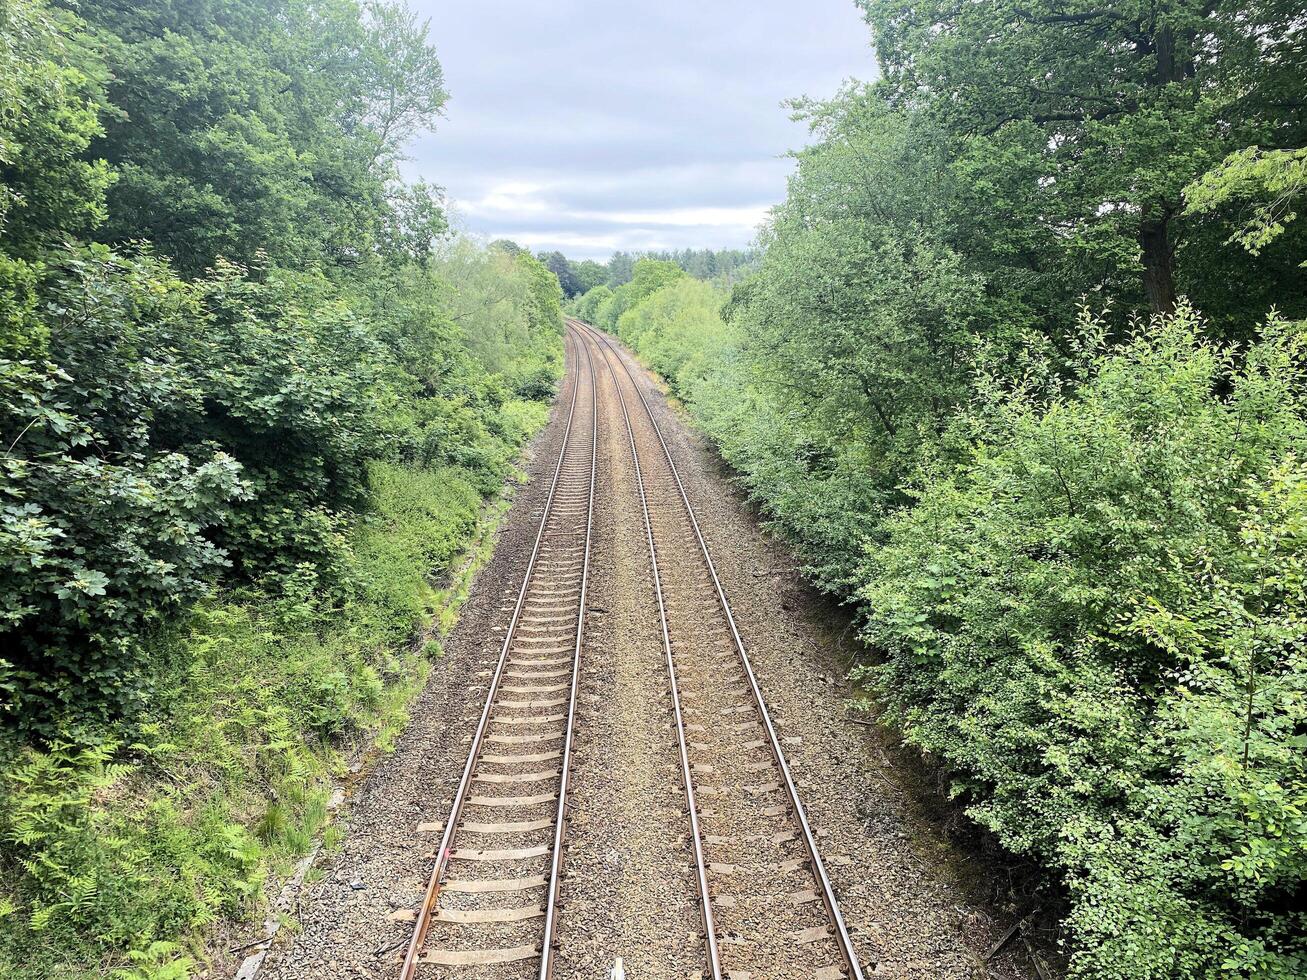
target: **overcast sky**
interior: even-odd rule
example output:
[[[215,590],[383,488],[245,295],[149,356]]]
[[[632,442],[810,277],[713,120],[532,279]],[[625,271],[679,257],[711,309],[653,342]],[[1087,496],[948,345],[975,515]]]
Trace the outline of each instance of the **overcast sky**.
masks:
[[[791,121],[781,101],[799,95],[831,96],[844,78],[870,79],[875,68],[868,32],[851,0],[617,0],[532,0],[409,0],[431,23],[431,35],[443,65],[450,99],[445,120],[411,147],[405,173],[445,186],[457,221],[467,230],[490,237],[509,237],[535,251],[557,249],[574,258],[606,258],[613,250],[746,246],[767,208],[781,200],[792,163],[781,156],[804,143],[807,128]]]

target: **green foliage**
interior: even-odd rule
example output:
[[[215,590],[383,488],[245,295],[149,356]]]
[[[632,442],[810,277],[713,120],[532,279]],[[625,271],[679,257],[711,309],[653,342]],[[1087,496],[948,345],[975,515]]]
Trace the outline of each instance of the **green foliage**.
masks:
[[[197,963],[189,956],[179,955],[180,947],[176,942],[154,941],[144,949],[128,951],[129,966],[117,969],[110,975],[114,980],[187,980]]]
[[[0,0],[0,883],[0,973],[7,977],[90,976],[184,978],[196,967],[200,934],[219,919],[247,917],[263,907],[265,882],[307,851],[326,820],[329,779],[347,745],[390,744],[437,645],[423,634],[449,625],[462,592],[439,587],[480,530],[482,501],[500,490],[523,443],[544,421],[561,367],[561,313],[558,280],[531,256],[448,239],[438,189],[395,179],[401,145],[440,111],[446,93],[426,25],[400,4],[262,0],[220,4],[95,4],[55,12],[37,0]],[[91,233],[117,245],[76,242]]]
[[[381,348],[347,307],[335,300],[299,305],[283,284],[254,282],[239,268],[223,264],[210,277],[188,284],[149,256],[127,258],[96,247],[67,253],[9,291],[32,288],[40,308],[7,331],[0,367],[6,379],[0,411],[0,436],[5,444],[3,498],[4,631],[17,639],[0,676],[11,692],[5,721],[47,728],[78,706],[124,711],[143,693],[135,665],[142,636],[205,592],[219,569],[228,564],[247,577],[272,577],[302,566],[332,575],[343,541],[343,512],[363,499],[366,460],[380,453]]]
[[[757,252],[734,249],[684,249],[673,251],[651,251],[633,256],[624,252],[613,253],[608,263],[602,265],[592,260],[572,261],[558,252],[543,253],[538,257],[558,278],[566,299],[571,300],[573,309],[577,316],[588,321],[593,319],[597,302],[584,309],[576,302],[602,285],[611,291],[631,281],[636,261],[641,259],[672,263],[694,278],[721,283],[728,286],[739,280],[757,261]]]
[[[586,293],[605,282],[607,275],[607,267],[593,260],[583,260],[578,262],[568,262],[574,282],[573,298]]]
[[[582,288],[581,280],[570,261],[558,251],[546,253],[540,253],[536,258],[546,269],[556,277],[564,298],[569,299],[586,290],[589,286]],[[596,262],[591,264],[597,267]]]
[[[484,369],[522,397],[550,396],[562,371],[561,355],[562,317],[560,290],[556,278],[528,253],[493,247],[484,251],[461,239],[438,253],[432,267],[446,290],[444,315],[460,333],[464,343]]]
[[[117,172],[101,237],[110,243],[146,238],[188,275],[203,271],[219,256],[248,265],[265,252],[275,263],[290,265],[324,261],[358,264],[368,253],[416,240],[418,250],[445,222],[422,188],[403,188],[395,182],[394,162],[403,141],[435,120],[446,99],[440,67],[426,39],[426,26],[399,4],[274,0],[241,0],[222,4],[89,4],[79,9],[100,32],[110,80],[104,94],[115,110],[106,114],[104,135],[93,147]]]
[[[722,319],[720,313],[727,294],[707,283],[687,278],[679,278],[654,292],[624,314],[618,324],[619,335],[655,370],[670,381],[678,393],[691,395],[700,381],[716,366],[731,347],[732,332]]]
[[[181,792],[166,789],[140,807],[105,806],[97,801],[113,797],[147,772],[167,773],[177,747],[139,743],[131,747],[136,763],[119,762],[122,746],[108,740],[85,748],[55,742],[43,751],[28,750],[7,762],[0,798],[0,837],[6,846],[7,884],[16,905],[14,928],[0,934],[0,965],[7,965],[6,976],[40,976],[56,962],[71,963],[95,956],[97,948],[148,947],[158,935],[174,935],[210,922],[215,916],[250,908],[260,891],[263,876],[258,845],[243,828],[216,811],[195,813],[193,824],[183,817]]]
[[[599,304],[595,312],[595,322],[604,328],[615,331],[622,315],[652,293],[675,280],[684,276],[684,272],[674,263],[650,259],[640,259],[635,262],[630,280],[613,290],[612,295]]]
[[[728,249],[687,249],[677,250],[643,252],[645,258],[674,262],[689,275],[699,280],[720,282],[728,286],[745,277],[757,261],[758,253],[752,250]]]
[[[100,97],[101,75],[78,24],[70,16],[53,14],[42,0],[3,0],[0,4],[0,227],[7,254],[29,256],[51,241],[92,229],[105,218],[104,195],[113,178],[104,161],[84,158],[88,146],[102,131],[97,105]]]
[[[607,277],[603,282],[611,289],[615,289],[631,281],[635,261],[639,257],[623,251],[618,251],[611,255],[607,264]]]
[[[368,610],[370,628],[394,644],[409,638],[415,627],[433,617],[436,598],[433,582],[449,571],[451,562],[460,554],[476,528],[481,497],[466,471],[449,468],[416,471],[381,462],[372,465],[370,480],[372,505],[357,533],[354,550],[359,573],[354,574],[362,609]],[[532,425],[516,433],[515,447],[537,428]]]
[[[1072,384],[985,385],[983,402],[965,421],[968,457],[924,488],[915,507],[890,521],[887,543],[870,549],[863,566],[866,637],[886,658],[864,671],[910,739],[948,764],[972,815],[1015,851],[1030,851],[1065,871],[1072,890],[1073,971],[1091,977],[1297,976],[1307,964],[1303,913],[1291,900],[1307,871],[1307,773],[1301,730],[1307,711],[1303,621],[1307,514],[1307,411],[1302,330],[1275,321],[1245,358],[1201,339],[1198,318],[1183,306],[1174,317],[1154,320],[1118,350],[1101,346],[1102,323],[1084,318],[1084,366]]]
[[[576,298],[569,305],[569,311],[578,318],[591,323],[596,322],[599,308],[612,297],[613,292],[607,285],[600,283]]]
[[[1282,265],[1241,264],[1234,287],[1212,264],[1232,264],[1219,247],[1241,220],[1233,208],[1197,222],[1184,214],[1183,189],[1228,154],[1250,144],[1272,149],[1302,146],[1307,141],[1299,98],[1305,70],[1298,6],[1278,0],[1209,3],[1205,0],[1068,6],[1060,2],[959,4],[916,0],[859,0],[873,30],[884,79],[878,88],[895,111],[924,114],[948,153],[941,202],[956,225],[954,246],[1020,283],[1023,278],[1057,298],[1059,319],[1069,322],[1073,305],[1086,290],[1105,289],[1127,308],[1170,309],[1182,294],[1230,329],[1248,325],[1247,303],[1261,310],[1292,296],[1295,316],[1303,313],[1298,290],[1284,288]]]
[[[1249,147],[1229,155],[1217,166],[1186,188],[1185,197],[1189,214],[1213,212],[1232,201],[1260,199],[1252,214],[1230,237],[1254,256],[1259,256],[1264,248],[1285,233],[1287,225],[1296,219],[1295,202],[1307,192],[1307,149],[1259,151],[1257,147]]]
[[[428,471],[375,462],[368,473],[370,504],[349,539],[347,590],[332,597],[313,590],[311,577],[288,577],[275,601],[247,589],[200,604],[182,623],[151,645],[159,692],[138,722],[138,742],[126,746],[110,737],[36,749],[0,741],[7,754],[0,772],[0,892],[13,908],[0,927],[0,974],[17,978],[93,974],[103,962],[120,963],[123,977],[185,976],[186,951],[172,943],[221,917],[246,916],[260,907],[266,873],[280,873],[307,850],[326,818],[328,775],[342,766],[336,739],[349,744],[394,730],[424,673],[425,652],[415,638],[449,601],[438,589],[478,530],[482,496],[467,472],[447,467]],[[517,445],[545,422],[544,406],[532,406],[516,431]]]
[[[4,634],[12,638],[0,667],[5,723],[47,726],[73,705],[99,703],[121,708],[139,693],[140,679],[132,668],[138,638],[165,614],[201,596],[227,556],[207,536],[249,492],[236,460],[212,441],[198,441],[185,452],[155,434],[159,420],[203,413],[195,372],[178,351],[179,334],[198,326],[198,308],[188,288],[149,260],[120,260],[100,250],[71,254],[59,271],[37,285],[30,276],[11,286],[10,294],[31,287],[42,296],[41,313],[7,330],[0,365],[4,395],[0,405],[0,438],[4,443],[0,551]]]

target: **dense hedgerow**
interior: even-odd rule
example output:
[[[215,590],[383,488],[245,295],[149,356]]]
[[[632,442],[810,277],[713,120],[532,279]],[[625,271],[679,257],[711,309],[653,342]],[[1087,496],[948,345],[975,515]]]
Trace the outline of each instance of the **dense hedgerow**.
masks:
[[[874,656],[853,675],[875,691],[891,724],[943,766],[968,813],[1013,852],[1032,855],[1062,876],[1067,888],[1067,949],[1074,975],[1139,980],[1156,977],[1297,977],[1307,968],[1307,923],[1298,900],[1307,874],[1307,660],[1307,348],[1307,329],[1273,317],[1247,349],[1212,341],[1192,308],[1136,323],[1125,341],[1111,342],[1107,322],[1082,314],[1064,367],[1033,356],[1019,375],[982,369],[970,400],[936,436],[895,508],[867,489],[877,463],[840,428],[827,435],[828,459],[817,457],[813,422],[772,386],[772,347],[752,348],[753,334],[721,319],[687,280],[662,288],[622,316],[621,329],[643,358],[663,372],[778,527],[793,537],[818,581],[852,600]]]
[[[0,422],[7,444],[1,537],[5,628],[18,641],[0,660],[7,724],[47,727],[85,711],[123,714],[139,703],[146,678],[135,668],[140,637],[201,595],[221,572],[277,591],[282,578],[298,570],[330,583],[337,577],[351,512],[365,501],[367,460],[387,456],[420,465],[455,464],[484,477],[483,493],[498,485],[522,431],[503,411],[514,391],[483,368],[456,330],[443,331],[451,362],[429,391],[404,378],[366,306],[354,308],[327,286],[314,291],[224,264],[201,280],[182,281],[159,259],[93,247],[52,258],[24,287],[40,300],[7,338],[0,365],[6,376]],[[528,324],[509,342],[539,358],[526,371],[536,396],[552,390],[553,364],[546,359],[548,330]],[[496,256],[480,256],[492,274],[513,280]],[[394,327],[407,338],[426,329],[425,322]],[[526,285],[516,310],[530,304]]]
[[[1085,313],[1056,340],[977,328],[961,283],[942,278],[954,259],[916,249],[910,261],[888,255],[886,239],[836,218],[836,229],[790,218],[789,205],[778,211],[759,270],[726,301],[704,284],[676,278],[624,311],[616,329],[673,387],[777,527],[793,540],[815,580],[855,604],[872,654],[854,676],[874,688],[890,722],[943,767],[967,812],[1013,852],[1033,856],[1061,877],[1067,891],[1066,950],[1075,976],[1136,980],[1164,977],[1297,977],[1307,968],[1307,925],[1299,901],[1307,874],[1307,661],[1304,531],[1307,526],[1307,332],[1279,317],[1234,332],[1259,338],[1249,346],[1218,342],[1192,307],[1128,325]]]
[[[399,182],[395,163],[408,134],[431,124],[446,96],[424,25],[399,4],[249,0],[220,4],[137,3],[58,10],[39,0],[0,0],[0,975],[184,978],[201,958],[205,927],[261,910],[266,886],[325,829],[330,781],[346,749],[389,744],[456,608],[468,553],[525,440],[542,424],[561,369],[561,288],[542,264],[525,251],[480,247],[448,235],[437,190]]]
[[[407,703],[422,680],[432,651],[412,642],[436,613],[447,615],[458,596],[441,585],[477,527],[483,497],[472,474],[454,467],[418,471],[387,462],[369,466],[370,503],[349,535],[344,590],[325,597],[309,577],[285,580],[275,600],[248,588],[199,602],[143,651],[156,672],[155,695],[136,717],[131,741],[107,732],[97,741],[55,741],[39,751],[2,741],[4,777],[0,782],[0,834],[5,885],[0,886],[0,975],[17,978],[103,975],[101,964],[125,964],[127,951],[163,970],[196,961],[193,936],[216,919],[249,916],[261,908],[264,883],[305,853],[326,822],[330,775],[342,767],[338,746],[358,745],[370,736],[387,745],[402,725]],[[526,433],[544,421],[545,405],[522,405]]]
[[[1197,316],[1184,307],[1175,316],[1154,319],[1118,349],[1094,345],[1074,378],[1056,387],[984,385],[981,400],[965,420],[967,458],[926,485],[913,507],[890,521],[885,545],[869,549],[860,573],[866,637],[885,659],[854,674],[873,681],[895,724],[950,768],[970,814],[1015,852],[1032,852],[1068,876],[1076,973],[1096,977],[1241,975],[1291,977],[1307,969],[1307,918],[1295,898],[1307,873],[1307,763],[1301,744],[1307,713],[1307,578],[1307,379],[1303,329],[1274,321],[1246,353],[1204,341]]]

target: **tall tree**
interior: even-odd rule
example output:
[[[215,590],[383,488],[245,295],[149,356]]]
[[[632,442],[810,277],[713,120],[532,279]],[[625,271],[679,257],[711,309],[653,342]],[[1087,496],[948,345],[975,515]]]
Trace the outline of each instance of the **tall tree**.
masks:
[[[540,252],[535,258],[556,276],[565,297],[570,298],[583,291],[569,261],[560,251]]]
[[[607,270],[605,266],[593,260],[582,260],[570,263],[577,285],[577,294],[584,294],[604,282],[607,276]]]
[[[5,253],[28,255],[50,242],[90,230],[104,220],[104,193],[113,179],[105,162],[88,157],[87,148],[102,131],[97,108],[102,95],[103,67],[75,18],[54,13],[40,0],[0,0],[0,227]]]
[[[221,3],[111,2],[78,7],[103,36],[110,73],[105,135],[91,147],[118,171],[101,237],[110,242],[147,238],[188,273],[203,271],[218,255],[248,263],[262,250],[279,263],[314,262],[356,263],[394,239],[394,226],[420,218],[434,231],[433,196],[415,208],[412,187],[392,208],[396,155],[413,130],[431,123],[446,100],[440,66],[426,40],[426,26],[400,7],[381,2],[364,10],[354,0],[233,0]]]
[[[1185,245],[1183,187],[1232,151],[1255,143],[1269,148],[1301,146],[1306,125],[1301,83],[1307,64],[1301,4],[1284,0],[1113,0],[997,0],[991,3],[957,4],[943,0],[858,0],[874,30],[886,81],[896,105],[925,105],[953,135],[960,162],[979,189],[1016,204],[1009,223],[1036,222],[1082,258],[1089,280],[1112,285],[1132,274],[1153,310],[1171,310],[1177,297],[1177,251]],[[1035,268],[1048,268],[1048,256],[1028,255]]]
[[[630,281],[634,272],[636,257],[625,251],[617,251],[611,256],[608,265],[608,276],[605,283],[614,290]]]

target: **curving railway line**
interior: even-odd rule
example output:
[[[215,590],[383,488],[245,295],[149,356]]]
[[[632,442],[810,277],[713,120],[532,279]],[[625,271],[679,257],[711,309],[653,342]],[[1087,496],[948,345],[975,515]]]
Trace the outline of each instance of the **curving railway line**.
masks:
[[[475,969],[513,963],[537,964],[540,978],[551,977],[571,759],[583,641],[594,505],[598,414],[594,374],[587,349],[573,345],[577,366],[563,442],[535,541],[458,788],[455,793],[400,975],[402,979],[481,974]]]
[[[616,404],[630,455],[635,486],[619,488],[638,495],[666,671],[660,682],[671,703],[686,827],[702,921],[703,975],[712,979],[864,977],[777,734],[685,487],[637,375],[607,337],[580,321],[568,320],[568,345],[573,363],[565,433],[533,548],[452,804],[399,977],[550,977],[554,974],[578,686],[583,655],[601,403]]]

